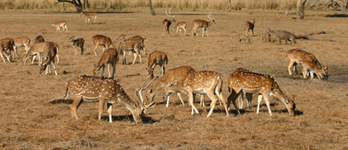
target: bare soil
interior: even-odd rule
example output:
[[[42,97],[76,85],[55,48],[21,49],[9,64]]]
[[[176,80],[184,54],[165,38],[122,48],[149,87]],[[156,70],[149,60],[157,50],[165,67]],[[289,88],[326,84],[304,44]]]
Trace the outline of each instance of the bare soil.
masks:
[[[100,24],[85,24],[84,18],[75,13],[42,13],[38,11],[0,11],[0,38],[27,36],[33,41],[37,35],[42,35],[46,41],[54,41],[60,45],[60,63],[57,67],[59,76],[39,74],[39,68],[36,64],[23,66],[24,48],[19,48],[20,58],[16,57],[12,63],[0,63],[0,149],[84,149],[88,148],[103,149],[348,149],[348,108],[348,83],[334,82],[316,79],[304,79],[301,74],[290,76],[287,71],[288,60],[285,59],[285,52],[293,48],[300,48],[314,54],[321,63],[329,66],[329,75],[348,75],[348,32],[346,15],[335,16],[333,11],[306,11],[305,20],[300,20],[295,15],[285,16],[278,11],[245,10],[228,12],[213,11],[212,16],[217,23],[208,28],[209,37],[193,37],[191,33],[192,27],[191,22],[195,19],[208,19],[205,11],[174,11],[176,22],[185,21],[188,25],[188,33],[176,34],[171,31],[171,36],[162,36],[162,20],[168,18],[163,12],[151,17],[149,12],[113,13],[102,13],[98,15]],[[242,110],[242,115],[237,115],[233,105],[230,109],[231,116],[227,118],[222,106],[217,106],[210,118],[206,117],[209,107],[203,108],[196,104],[202,115],[191,115],[191,108],[187,104],[187,96],[183,93],[186,105],[182,106],[178,97],[174,94],[171,98],[170,106],[166,109],[162,91],[155,98],[157,105],[149,110],[143,124],[136,124],[122,104],[115,105],[113,113],[113,123],[108,123],[106,111],[101,121],[97,119],[98,103],[82,103],[76,114],[81,118],[77,121],[70,116],[70,100],[52,104],[49,100],[60,98],[64,95],[64,89],[67,81],[80,75],[92,75],[93,66],[98,61],[102,48],[98,48],[98,57],[93,54],[92,36],[97,34],[107,35],[117,43],[116,38],[123,34],[129,37],[137,35],[150,39],[145,43],[148,53],[157,50],[167,53],[169,60],[167,69],[188,65],[197,70],[207,70],[219,72],[223,77],[223,96],[228,98],[227,79],[229,74],[239,67],[266,74],[272,75],[286,94],[291,98],[295,98],[296,108],[296,117],[289,116],[283,103],[274,98],[270,99],[273,116],[269,115],[267,108],[263,101],[260,114],[256,114],[257,99],[255,95],[251,107]],[[136,100],[135,90],[147,77],[144,70],[147,55],[143,57],[143,64],[138,62],[131,66],[133,56],[127,54],[127,65],[121,65],[119,60],[116,69],[116,77],[121,85],[132,99]],[[281,45],[261,42],[261,33],[268,27],[274,30],[287,30],[296,34],[323,31],[327,34],[313,35],[314,38],[333,39],[336,41],[297,40],[297,44]],[[256,18],[255,36],[251,37],[251,43],[239,42],[238,34],[243,33],[244,22]],[[85,39],[85,55],[75,55],[74,49],[68,39],[72,36]],[[68,32],[56,32],[50,23],[67,20]],[[155,75],[161,75],[160,68],[155,68]],[[264,25],[264,15],[268,16]],[[206,96],[206,101],[209,106],[210,101]]]

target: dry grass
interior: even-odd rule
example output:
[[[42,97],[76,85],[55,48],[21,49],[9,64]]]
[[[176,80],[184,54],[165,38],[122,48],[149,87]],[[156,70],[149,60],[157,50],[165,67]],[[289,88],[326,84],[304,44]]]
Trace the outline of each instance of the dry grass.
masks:
[[[61,62],[57,67],[59,76],[37,74],[39,69],[37,65],[23,65],[20,58],[9,64],[0,63],[1,70],[0,77],[0,145],[1,149],[86,149],[92,147],[98,149],[344,149],[348,149],[347,83],[338,83],[315,79],[303,79],[301,75],[288,76],[286,67],[288,62],[284,57],[286,51],[298,47],[314,54],[322,64],[328,65],[330,75],[348,74],[347,47],[348,43],[347,28],[348,20],[344,18],[323,17],[330,12],[316,12],[306,11],[306,20],[293,20],[291,16],[279,15],[278,11],[254,11],[253,15],[249,15],[249,11],[241,11],[229,13],[214,10],[212,14],[217,24],[208,28],[209,37],[191,37],[192,19],[207,19],[206,12],[176,11],[176,21],[188,21],[188,33],[162,37],[162,20],[168,17],[163,15],[152,16],[148,13],[105,13],[98,16],[100,24],[84,24],[84,18],[75,13],[61,14],[44,14],[39,11],[0,11],[0,38],[26,36],[33,40],[37,35],[41,35],[48,41],[53,41],[59,44],[61,48],[60,52]],[[156,50],[164,51],[169,57],[168,69],[188,64],[197,70],[211,70],[222,74],[224,79],[223,94],[226,98],[228,94],[226,81],[229,74],[238,67],[272,75],[286,94],[290,97],[296,96],[297,116],[293,117],[289,116],[283,104],[274,98],[270,98],[273,117],[269,116],[267,109],[263,104],[260,114],[256,115],[256,96],[254,96],[251,109],[245,109],[241,115],[237,117],[233,105],[231,109],[231,116],[227,119],[222,106],[217,106],[211,118],[206,118],[208,108],[199,108],[202,116],[190,115],[191,107],[181,105],[177,95],[172,96],[170,107],[166,109],[161,91],[154,100],[158,103],[148,114],[146,124],[135,124],[126,109],[120,103],[114,107],[113,123],[108,123],[105,112],[101,121],[97,120],[97,103],[83,103],[77,112],[80,120],[70,118],[70,101],[54,104],[48,103],[48,100],[59,98],[63,95],[66,81],[83,74],[92,75],[93,65],[100,59],[93,54],[92,36],[99,34],[110,36],[114,41],[122,32],[128,36],[140,35],[149,39],[146,43],[147,53]],[[336,39],[336,42],[299,40],[297,45],[277,45],[261,42],[260,35],[266,27],[273,29],[285,29],[294,33],[307,32],[326,31],[328,34],[314,36],[318,38]],[[146,79],[146,58],[144,64],[124,65],[117,64],[116,75],[120,83],[131,98],[136,99],[134,91]],[[239,43],[237,34],[242,34],[244,21],[256,18],[255,37],[251,37],[251,43]],[[75,51],[67,39],[72,36],[85,38],[85,55],[74,56]],[[64,20],[68,22],[69,32],[56,32],[51,23]],[[262,24],[263,16],[267,15],[267,25]],[[160,68],[155,68],[155,74],[160,75]],[[127,55],[129,64],[134,57]],[[18,52],[23,56],[24,47]],[[187,103],[187,96],[183,97]]]
[[[176,9],[186,9],[195,10],[199,9],[226,10],[228,9],[228,0],[152,0],[153,6],[155,8],[164,8],[168,7]],[[0,9],[37,9],[62,10],[62,3],[56,4],[56,0],[10,0],[6,1],[0,2]],[[89,11],[111,11],[123,9],[128,9],[148,6],[148,0],[129,0],[125,1],[121,0],[109,0],[105,1],[95,0],[89,0],[91,6]],[[254,9],[285,9],[291,6],[296,6],[296,1],[280,0],[232,0],[231,3],[232,9],[239,6],[243,8]],[[72,4],[67,4],[67,10],[74,11],[75,9]]]

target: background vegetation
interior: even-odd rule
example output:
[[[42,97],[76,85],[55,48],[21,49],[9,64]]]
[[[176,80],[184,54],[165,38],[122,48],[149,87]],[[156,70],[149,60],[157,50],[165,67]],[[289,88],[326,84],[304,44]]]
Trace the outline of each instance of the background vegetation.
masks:
[[[153,6],[155,8],[163,8],[168,7],[176,9],[184,9],[195,10],[200,9],[223,10],[228,10],[228,0],[152,0]],[[3,0],[0,4],[0,9],[4,10],[13,9],[45,9],[62,10],[64,4],[60,3],[56,4],[57,0]],[[90,10],[106,11],[119,10],[129,8],[148,7],[148,0],[89,0],[90,4]],[[282,0],[231,0],[232,9],[233,9],[239,6],[242,8],[253,9],[285,9],[291,6],[296,7],[296,1]],[[67,4],[67,11],[71,11],[76,10],[72,4]]]

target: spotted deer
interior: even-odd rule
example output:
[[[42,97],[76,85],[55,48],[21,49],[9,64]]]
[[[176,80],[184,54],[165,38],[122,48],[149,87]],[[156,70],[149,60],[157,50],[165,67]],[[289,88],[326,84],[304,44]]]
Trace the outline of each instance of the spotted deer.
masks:
[[[291,68],[293,67],[295,75],[296,74],[298,74],[297,68],[297,64],[302,64],[304,69],[302,72],[306,74],[303,74],[304,78],[306,78],[308,68],[309,69],[311,69],[310,74],[311,72],[311,78],[313,78],[313,71],[316,73],[319,79],[323,78],[328,75],[328,66],[322,66],[314,55],[301,49],[295,48],[296,49],[292,49],[286,52],[285,58],[289,58],[290,62],[289,61],[288,69],[289,75],[293,75],[292,74]],[[305,62],[305,64],[302,63]]]
[[[263,97],[266,103],[270,116],[272,116],[272,114],[268,97],[270,96],[274,96],[284,103],[290,115],[294,116],[295,114],[295,110],[296,106],[294,102],[288,98],[280,88],[274,78],[268,75],[264,74],[257,73],[241,68],[239,68],[229,75],[228,80],[228,86],[230,94],[228,98],[228,107],[230,106],[230,102],[232,101],[234,106],[238,113],[239,114],[241,113],[240,112],[236,104],[236,100],[240,94],[241,95],[243,92],[250,93],[262,93],[258,97],[257,115],[259,113],[259,109],[262,98]]]
[[[195,106],[194,106],[195,94],[201,94],[208,95],[208,97],[213,101],[210,105],[210,110],[207,116],[208,117],[210,117],[213,111],[216,104],[217,100],[221,100],[225,108],[225,110],[228,117],[229,113],[227,107],[226,102],[222,94],[222,85],[223,83],[221,74],[211,71],[199,71],[197,72],[192,73],[188,74],[182,83],[182,84],[176,86],[181,86],[181,88],[188,94],[189,98],[189,103],[192,107],[192,110],[191,115],[193,115],[194,111],[198,114],[200,114],[199,113]],[[174,85],[172,83],[168,83],[168,86]]]
[[[95,77],[97,72],[97,71],[103,68],[102,71],[101,77],[103,77],[103,74],[105,69],[105,65],[108,65],[108,68],[109,76],[113,78],[115,74],[116,64],[116,63],[118,60],[118,53],[116,49],[114,48],[109,48],[103,53],[100,59],[97,64],[94,65],[94,68],[93,73]],[[114,73],[110,74],[110,64],[111,64],[113,68],[113,72]]]
[[[104,52],[104,50],[109,48],[110,47],[114,47],[114,46],[111,39],[109,37],[102,35],[96,35],[92,37],[92,40],[95,46],[94,51],[94,52],[97,57],[97,53],[96,50],[98,46],[103,46],[103,51],[101,52]]]
[[[61,22],[52,23],[52,26],[58,28],[55,30],[60,32],[60,28],[61,26],[63,30],[62,31],[66,30],[67,31],[68,31],[67,26],[67,22],[65,21],[59,21]]]
[[[164,32],[167,31],[167,32],[170,37],[169,28],[172,23],[172,22],[176,22],[174,18],[176,16],[171,14],[171,10],[169,11],[169,15],[168,15],[166,10],[165,8],[165,14],[171,18],[168,20],[169,19],[164,19],[162,23],[163,28],[163,32],[162,36],[164,36]]]
[[[97,13],[85,13],[81,12],[80,14],[80,18],[81,16],[85,16],[85,23],[88,23],[89,24],[91,18],[95,19],[94,20],[93,22],[95,25],[96,21],[99,23],[99,20],[97,18]]]
[[[165,53],[161,51],[155,51],[150,54],[149,55],[147,59],[148,63],[147,68],[145,66],[145,71],[147,72],[151,79],[154,77],[153,72],[156,65],[159,65],[161,68],[162,72],[162,76],[164,76],[165,72],[165,69],[164,64],[168,64],[168,58],[166,54],[167,53]]]
[[[118,81],[112,78],[98,77],[82,75],[70,80],[66,83],[65,94],[65,98],[66,100],[70,94],[73,98],[73,103],[71,107],[71,114],[72,118],[78,119],[77,114],[77,110],[79,106],[80,106],[82,102],[99,102],[98,116],[98,120],[100,120],[104,109],[104,105],[107,104],[109,120],[109,122],[112,122],[112,105],[118,101],[122,104],[131,112],[135,122],[138,123],[142,123],[142,117],[144,117],[146,110],[154,106],[154,102],[146,106],[142,104],[139,100],[135,101],[130,98],[125,92],[121,86]],[[137,90],[135,95],[140,99]]]
[[[140,36],[134,36],[132,37],[127,39],[134,40],[138,40],[142,42],[142,45],[143,55],[146,55],[145,47],[144,43],[146,43],[144,42],[149,40],[146,38],[144,38]]]
[[[5,39],[1,39],[0,42],[0,54],[5,64],[6,62],[4,58],[4,56],[6,57],[9,62],[11,62],[12,58],[11,60],[11,51],[15,51],[13,50],[14,44],[14,40],[11,38],[3,38]],[[8,48],[9,52],[6,51]],[[12,57],[13,59],[13,56]]]
[[[176,33],[178,33],[179,29],[181,34],[181,29],[183,29],[186,34],[186,29],[187,23],[185,22],[178,22],[174,28],[173,29],[173,33],[176,29]]]
[[[247,36],[249,35],[249,31],[251,30],[254,37],[254,31],[255,19],[250,20],[252,21],[246,21],[244,24],[245,27],[244,30],[245,31]]]
[[[118,51],[120,55],[123,55],[123,58],[122,65],[125,65],[126,63],[126,52],[128,51],[133,53],[134,57],[134,59],[132,65],[134,65],[137,58],[138,56],[140,59],[140,63],[142,63],[142,59],[139,51],[143,48],[143,42],[137,39],[127,39],[122,41],[121,41],[118,47]]]
[[[202,28],[202,37],[204,37],[204,31],[206,31],[206,35],[208,36],[207,28],[213,24],[213,23],[216,24],[214,18],[211,17],[211,11],[210,14],[207,15],[209,19],[208,21],[196,19],[197,20],[192,21],[193,28],[192,32],[192,36],[196,35],[196,31],[198,28]]]
[[[45,69],[46,71],[45,75],[53,73],[51,71],[51,65],[50,67],[51,63],[53,67],[55,72],[55,75],[58,75],[57,70],[56,72],[55,61],[56,55],[58,50],[56,44],[52,42],[42,42],[44,45],[42,57],[42,63],[40,65],[40,75]]]
[[[142,88],[141,91],[145,90],[146,92],[146,96],[150,102],[151,103],[152,103],[156,94],[164,88],[165,94],[166,95],[162,98],[167,100],[166,108],[167,107],[169,106],[169,100],[172,93],[176,93],[180,99],[182,104],[184,105],[184,102],[181,96],[181,93],[185,93],[182,88],[182,83],[188,74],[195,72],[195,71],[192,67],[188,66],[180,66],[182,67],[175,68],[167,71],[167,72],[163,77],[158,80],[157,80],[152,84],[148,84],[148,86]],[[141,95],[140,99],[141,97],[142,102],[144,102],[144,100]],[[153,81],[157,78],[153,78],[152,81]],[[145,80],[144,85],[146,82]]]
[[[81,55],[83,55],[84,48],[83,48],[85,40],[82,38],[75,39],[75,36],[71,36],[73,37],[69,38],[69,41],[73,43],[72,44],[74,47],[75,51],[75,55],[77,55],[78,51],[77,48],[78,46],[81,50]]]
[[[31,64],[33,64],[37,56],[40,66],[42,63],[42,58],[41,56],[43,52],[47,49],[48,49],[49,45],[48,43],[51,43],[50,47],[51,46],[55,51],[56,49],[55,56],[55,60],[58,65],[59,61],[59,52],[58,54],[59,49],[59,45],[57,43],[53,42],[42,42],[38,43],[35,43],[24,56],[23,61],[24,65],[26,65],[27,60],[32,57],[34,57]]]
[[[30,39],[27,37],[16,37],[18,38],[14,38],[14,44],[13,48],[18,58],[18,53],[17,48],[25,46],[23,47],[25,47],[25,51],[28,52],[29,50]]]
[[[45,42],[44,38],[40,35],[38,35],[35,39],[35,43],[44,42]]]

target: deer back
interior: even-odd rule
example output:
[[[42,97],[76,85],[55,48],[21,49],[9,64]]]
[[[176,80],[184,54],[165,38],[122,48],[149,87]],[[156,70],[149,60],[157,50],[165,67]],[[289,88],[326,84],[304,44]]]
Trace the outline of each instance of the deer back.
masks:
[[[35,43],[44,42],[45,42],[44,38],[40,35],[38,35],[35,39]]]
[[[199,93],[209,90],[216,90],[221,91],[222,83],[222,78],[221,74],[217,73],[213,71],[199,71],[190,74],[186,77],[183,83],[184,90],[186,91],[189,89],[190,89],[194,92]]]
[[[96,35],[92,37],[92,38],[94,45],[104,45],[108,47],[114,47],[111,39],[110,38],[103,35]]]
[[[18,37],[14,39],[14,43],[16,46],[20,46],[25,44],[28,45],[29,45],[30,41],[31,40],[27,37]]]
[[[95,64],[94,71],[93,70],[94,74],[99,70],[100,70],[101,66],[103,66],[109,63],[111,63],[116,59],[117,61],[118,57],[118,54],[116,49],[114,48],[110,48],[105,51],[104,52],[100,58],[97,64]]]
[[[3,38],[5,39],[1,39],[0,42],[1,46],[4,48],[12,49],[14,45],[14,39],[10,38]]]

